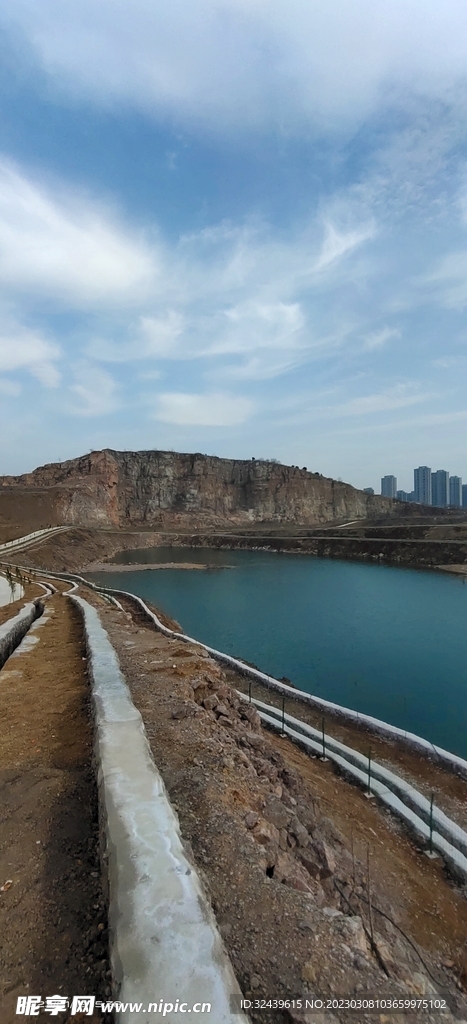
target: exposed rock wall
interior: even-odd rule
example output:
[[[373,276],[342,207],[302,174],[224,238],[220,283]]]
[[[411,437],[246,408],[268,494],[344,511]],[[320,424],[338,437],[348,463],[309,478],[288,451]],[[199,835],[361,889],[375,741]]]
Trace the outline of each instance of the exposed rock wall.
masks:
[[[68,523],[114,525],[158,524],[172,522],[181,525],[199,520],[200,524],[223,525],[227,523],[283,522],[311,524],[376,515],[397,513],[400,504],[379,496],[369,495],[348,485],[299,468],[266,461],[222,459],[205,455],[155,451],[139,452],[119,452],[106,449],[68,462],[46,465],[20,477],[1,477],[2,487],[27,489],[54,488],[61,520]]]

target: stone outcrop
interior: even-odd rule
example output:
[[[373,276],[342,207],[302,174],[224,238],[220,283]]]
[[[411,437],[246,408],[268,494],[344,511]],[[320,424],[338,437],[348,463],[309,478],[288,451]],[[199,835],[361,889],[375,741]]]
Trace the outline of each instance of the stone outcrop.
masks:
[[[311,524],[391,514],[400,510],[400,504],[379,496],[369,495],[349,485],[300,468],[269,461],[223,459],[204,455],[157,451],[121,452],[105,449],[70,461],[46,465],[22,476],[0,478],[0,489],[30,491],[54,491],[59,518],[62,522],[84,525],[147,526],[163,524],[224,526],[228,523],[239,525],[266,522]]]

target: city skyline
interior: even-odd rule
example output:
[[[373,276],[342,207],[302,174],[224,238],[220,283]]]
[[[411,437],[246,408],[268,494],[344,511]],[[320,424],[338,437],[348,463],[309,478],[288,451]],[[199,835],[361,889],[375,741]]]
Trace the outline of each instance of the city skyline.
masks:
[[[413,488],[410,492],[397,486],[397,477],[392,474],[385,474],[381,479],[380,494],[386,497],[395,498],[399,500],[431,505],[435,507],[462,507],[467,508],[467,484],[463,484],[463,478],[457,474],[450,474],[448,470],[443,469],[433,470],[430,466],[422,465],[413,469]],[[374,489],[370,486],[363,489],[368,493],[374,493]]]

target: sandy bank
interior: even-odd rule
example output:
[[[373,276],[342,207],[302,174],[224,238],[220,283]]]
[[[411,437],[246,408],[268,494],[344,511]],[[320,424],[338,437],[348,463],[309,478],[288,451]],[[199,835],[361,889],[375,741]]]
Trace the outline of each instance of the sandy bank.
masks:
[[[232,568],[231,566],[222,566],[210,564],[206,564],[183,562],[169,562],[167,563],[141,563],[124,564],[112,563],[96,563],[85,567],[83,571],[90,572],[132,572],[136,571],[172,569],[193,570],[202,570]]]

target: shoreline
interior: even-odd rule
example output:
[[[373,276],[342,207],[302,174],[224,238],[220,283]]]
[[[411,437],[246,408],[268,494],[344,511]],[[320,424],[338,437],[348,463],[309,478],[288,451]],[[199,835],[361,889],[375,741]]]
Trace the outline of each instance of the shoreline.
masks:
[[[233,568],[233,566],[223,565],[216,565],[208,563],[172,562],[166,563],[132,563],[128,564],[110,563],[96,563],[85,567],[80,571],[89,573],[92,572],[126,572],[180,569],[185,570],[207,570]]]
[[[438,565],[434,567],[438,570],[460,576],[465,577],[467,576],[467,564],[453,564],[451,565]]]

